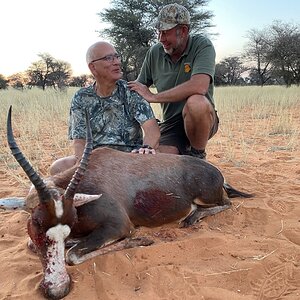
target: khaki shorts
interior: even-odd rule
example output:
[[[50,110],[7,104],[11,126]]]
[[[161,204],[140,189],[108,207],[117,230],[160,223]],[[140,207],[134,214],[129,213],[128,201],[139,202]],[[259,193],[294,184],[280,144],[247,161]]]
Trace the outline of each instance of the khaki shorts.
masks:
[[[184,127],[184,123],[183,118],[181,114],[179,114],[179,115],[173,118],[171,123],[165,124],[167,123],[161,123],[160,126],[161,135],[160,142],[161,145],[176,146],[178,149],[180,154],[185,154],[187,150],[190,146],[190,143],[186,135]],[[210,134],[209,139],[213,137],[216,133],[218,131],[219,123],[219,118],[216,110],[214,116],[214,121]]]

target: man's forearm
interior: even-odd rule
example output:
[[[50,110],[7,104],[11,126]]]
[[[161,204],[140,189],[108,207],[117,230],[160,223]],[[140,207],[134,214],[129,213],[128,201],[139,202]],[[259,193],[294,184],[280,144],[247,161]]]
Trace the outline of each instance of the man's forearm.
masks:
[[[152,119],[147,121],[142,125],[142,127],[144,134],[143,143],[144,145],[148,145],[154,149],[157,149],[159,145],[160,133],[159,127],[157,123],[156,119]]]
[[[74,154],[77,159],[81,159],[82,155],[84,150],[85,144],[86,141],[83,139],[75,139],[73,142],[73,146]]]
[[[183,83],[175,87],[165,91],[163,91],[153,95],[153,100],[150,102],[157,103],[166,103],[182,101],[182,100],[186,99],[191,96],[196,94],[200,95],[204,95],[207,93],[210,79],[208,75],[200,74],[203,76],[196,75],[186,82]]]
[[[158,148],[159,144],[159,139],[158,141],[157,137],[145,136],[143,141],[143,145],[149,145],[151,148],[156,149]]]

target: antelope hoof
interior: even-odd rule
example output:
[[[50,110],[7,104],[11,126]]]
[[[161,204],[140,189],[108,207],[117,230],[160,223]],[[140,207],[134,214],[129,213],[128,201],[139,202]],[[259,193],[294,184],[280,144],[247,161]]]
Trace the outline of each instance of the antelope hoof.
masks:
[[[71,266],[79,264],[85,261],[85,259],[77,253],[76,249],[74,249],[75,246],[73,247],[67,251],[65,259],[66,259],[66,263]]]
[[[31,239],[32,238],[29,238],[27,244],[28,249],[33,252],[33,253],[38,254],[38,250],[36,246]]]

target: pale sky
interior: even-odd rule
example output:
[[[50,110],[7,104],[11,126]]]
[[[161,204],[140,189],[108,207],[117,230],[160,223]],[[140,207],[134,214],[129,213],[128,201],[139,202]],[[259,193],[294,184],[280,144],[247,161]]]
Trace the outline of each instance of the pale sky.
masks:
[[[85,60],[86,51],[89,46],[100,39],[96,31],[103,28],[97,13],[110,5],[108,0],[87,0],[83,1],[75,0],[5,0],[1,2],[0,16],[1,40],[0,55],[0,74],[7,76],[24,71],[34,62],[39,60],[38,54],[47,52],[55,58],[70,63],[75,75],[89,73]],[[262,29],[266,26],[272,24],[273,20],[279,20],[300,24],[300,0],[211,0],[206,8],[212,11],[215,16],[212,23],[216,25],[212,32],[220,34],[212,39],[217,53],[217,61],[231,55],[239,55],[248,39],[245,38],[247,31],[253,28]]]

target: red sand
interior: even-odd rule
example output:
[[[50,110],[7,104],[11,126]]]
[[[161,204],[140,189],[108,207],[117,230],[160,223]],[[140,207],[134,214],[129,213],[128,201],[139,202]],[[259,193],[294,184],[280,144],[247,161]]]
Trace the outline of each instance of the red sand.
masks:
[[[253,199],[234,199],[232,208],[215,216],[208,217],[201,222],[189,228],[183,229],[176,224],[170,224],[157,228],[139,228],[135,236],[147,236],[154,239],[155,243],[151,246],[120,251],[97,257],[80,265],[68,267],[73,282],[71,292],[65,299],[138,300],[228,299],[232,300],[265,299],[300,299],[300,150],[290,151],[273,146],[282,145],[282,136],[257,137],[254,126],[248,126],[244,132],[253,143],[245,164],[240,167],[231,162],[225,162],[222,151],[218,145],[218,141],[222,141],[223,146],[232,141],[227,137],[222,136],[221,130],[210,143],[208,149],[208,160],[220,168],[230,184],[239,189],[256,194]],[[38,257],[27,249],[26,221],[29,215],[22,211],[7,212],[1,210],[0,227],[0,299],[43,299],[38,288],[42,276],[40,263]],[[25,196],[27,191],[22,190],[14,177],[6,172],[5,165],[0,165],[0,197]],[[243,151],[238,145],[235,150],[237,155]],[[240,134],[237,128],[233,135],[236,139]]]

